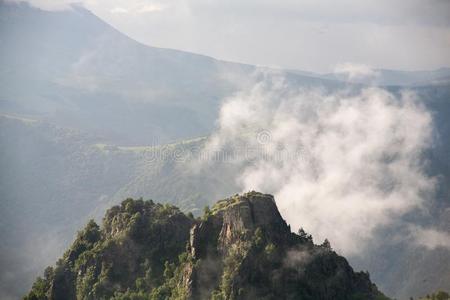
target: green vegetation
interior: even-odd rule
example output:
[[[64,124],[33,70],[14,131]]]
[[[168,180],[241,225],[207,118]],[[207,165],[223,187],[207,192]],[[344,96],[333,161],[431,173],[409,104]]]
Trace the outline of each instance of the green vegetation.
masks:
[[[205,207],[204,216],[197,219],[183,213],[175,206],[148,201],[128,199],[108,210],[100,228],[92,219],[78,234],[72,245],[54,267],[46,268],[43,277],[38,277],[25,300],[60,299],[168,300],[203,299],[225,300],[232,299],[296,299],[311,300],[332,298],[338,300],[355,299],[381,300],[386,299],[370,281],[367,273],[354,273],[344,258],[338,256],[332,249],[328,241],[319,246],[312,243],[312,238],[302,230],[300,235],[291,233],[290,228],[280,216],[272,196],[251,192],[241,196],[237,195],[219,202],[211,208]]]
[[[156,204],[151,201],[127,199],[118,206],[112,207],[105,215],[102,230],[92,219],[78,235],[71,247],[58,262],[55,267],[46,269],[44,277],[37,279],[30,293],[25,299],[68,299],[72,298],[83,299],[164,299],[165,292],[170,288],[175,292],[171,284],[175,277],[175,263],[179,263],[178,257],[184,253],[193,219],[181,213],[175,206]]]
[[[447,292],[443,291],[439,291],[430,295],[426,295],[425,297],[418,299],[421,300],[450,300],[450,296]]]

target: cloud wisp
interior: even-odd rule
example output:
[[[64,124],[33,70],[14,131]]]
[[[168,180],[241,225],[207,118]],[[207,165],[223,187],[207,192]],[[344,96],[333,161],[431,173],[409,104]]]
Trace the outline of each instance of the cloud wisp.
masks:
[[[326,93],[318,89],[305,89],[291,87],[280,74],[267,73],[258,75],[255,84],[226,100],[221,109],[216,131],[204,150],[211,152],[234,148],[257,149],[263,147],[264,151],[244,151],[245,158],[234,161],[238,176],[237,182],[243,191],[256,190],[274,194],[283,215],[294,229],[303,227],[319,241],[329,238],[334,248],[346,254],[357,254],[363,251],[377,229],[398,225],[403,215],[426,205],[426,200],[434,191],[434,179],[427,176],[423,169],[422,154],[431,144],[432,120],[429,112],[420,104],[412,93],[405,92],[397,97],[383,89],[370,87],[359,91],[338,91],[334,93]],[[295,154],[279,156],[280,151]]]
[[[379,72],[367,65],[362,64],[346,63],[338,64],[334,69],[334,73],[339,76],[345,76],[348,81],[353,82],[362,81],[360,80],[372,81],[376,80],[380,76]]]
[[[419,226],[410,226],[410,230],[411,238],[416,245],[425,247],[432,250],[438,248],[445,248],[450,249],[450,234],[447,232],[432,228],[423,228]]]

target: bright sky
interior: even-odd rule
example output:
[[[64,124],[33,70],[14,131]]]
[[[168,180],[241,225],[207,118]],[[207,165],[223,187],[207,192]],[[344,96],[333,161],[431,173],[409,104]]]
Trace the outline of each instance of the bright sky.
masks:
[[[225,60],[276,67],[299,69],[320,72],[331,72],[337,64],[348,62],[367,65],[377,68],[387,68],[407,70],[433,69],[450,65],[450,0],[444,0],[241,0],[74,0],[82,3],[97,15],[121,31],[143,43],[154,46],[184,50],[204,54]],[[46,9],[63,9],[70,0],[27,0],[34,5]]]

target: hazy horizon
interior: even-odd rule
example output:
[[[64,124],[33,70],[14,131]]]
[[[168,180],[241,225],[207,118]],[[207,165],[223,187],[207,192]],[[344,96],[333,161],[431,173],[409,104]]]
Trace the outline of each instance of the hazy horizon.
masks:
[[[26,2],[45,10],[68,10],[73,3],[84,6],[107,23],[136,40],[149,46],[181,50],[213,57],[222,60],[275,68],[294,69],[319,73],[332,73],[339,64],[346,63],[363,64],[375,69],[386,69],[408,71],[424,71],[450,67],[450,2],[440,0],[426,1],[365,1],[345,0],[338,5],[329,0],[311,1],[249,1],[244,4],[238,1],[210,2],[199,0],[168,1],[152,0],[112,1],[96,0],[5,0],[9,2]]]

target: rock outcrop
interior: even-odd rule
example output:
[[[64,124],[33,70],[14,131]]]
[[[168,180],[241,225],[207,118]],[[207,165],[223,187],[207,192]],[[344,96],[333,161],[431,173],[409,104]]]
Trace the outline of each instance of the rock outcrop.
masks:
[[[313,244],[311,237],[306,235],[300,236],[291,232],[290,228],[282,218],[277,208],[274,198],[270,195],[253,192],[239,196],[235,196],[218,202],[204,217],[202,221],[192,227],[188,249],[192,259],[188,264],[189,272],[185,274],[184,280],[188,298],[193,299],[351,299],[383,299],[384,297],[370,281],[367,273],[355,273],[344,258],[339,256],[328,246],[318,246]]]
[[[311,236],[303,232],[298,235],[293,233],[281,216],[272,195],[251,192],[219,201],[200,218],[188,217],[173,206],[157,204],[147,201],[126,199],[120,206],[113,207],[107,212],[101,230],[92,220],[80,234],[72,246],[54,268],[47,269],[44,277],[37,280],[26,299],[216,299],[312,299],[316,300],[363,299],[387,299],[370,280],[368,273],[354,272],[345,259],[334,252],[328,244],[314,245]]]

